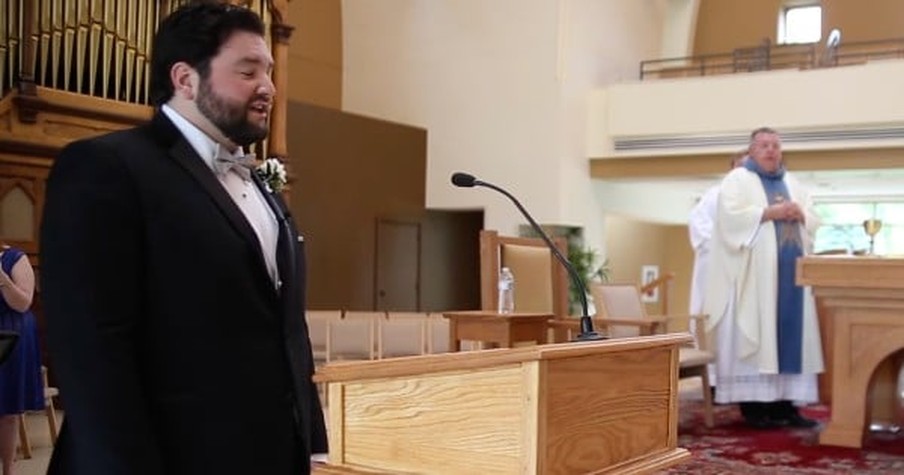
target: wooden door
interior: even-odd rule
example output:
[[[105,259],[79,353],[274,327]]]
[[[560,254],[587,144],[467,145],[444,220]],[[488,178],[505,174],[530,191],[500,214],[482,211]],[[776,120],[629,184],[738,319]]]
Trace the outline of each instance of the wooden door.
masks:
[[[379,310],[404,311],[420,311],[420,271],[421,223],[381,218],[377,218],[376,235],[374,309]]]

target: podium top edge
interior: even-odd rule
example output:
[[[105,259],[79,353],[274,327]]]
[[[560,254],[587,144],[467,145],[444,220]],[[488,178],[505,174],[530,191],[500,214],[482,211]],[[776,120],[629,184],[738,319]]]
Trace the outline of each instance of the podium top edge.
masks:
[[[531,346],[413,356],[375,360],[331,363],[319,368],[313,379],[317,382],[336,382],[422,375],[436,373],[483,369],[499,366],[518,364],[531,361],[576,358],[598,354],[612,353],[664,347],[676,347],[694,341],[689,333],[671,333],[660,335],[581,342],[556,343]]]

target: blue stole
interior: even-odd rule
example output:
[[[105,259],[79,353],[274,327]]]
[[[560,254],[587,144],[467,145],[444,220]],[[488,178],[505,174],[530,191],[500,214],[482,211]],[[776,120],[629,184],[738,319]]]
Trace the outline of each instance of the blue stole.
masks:
[[[794,222],[774,220],[778,253],[777,258],[778,265],[777,300],[777,331],[779,374],[800,374],[802,366],[803,324],[803,288],[795,284],[796,259],[803,255],[803,250],[798,222]],[[771,173],[763,171],[754,160],[747,160],[743,166],[758,175],[770,205],[791,199],[784,179],[785,170],[783,166]]]

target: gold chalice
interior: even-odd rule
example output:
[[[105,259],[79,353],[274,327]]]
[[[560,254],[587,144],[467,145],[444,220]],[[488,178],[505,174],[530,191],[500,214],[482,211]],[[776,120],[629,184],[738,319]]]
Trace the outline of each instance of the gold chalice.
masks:
[[[869,254],[874,256],[874,240],[876,235],[878,234],[882,227],[882,221],[878,219],[872,218],[874,219],[868,219],[863,221],[863,227],[865,232],[870,238],[870,243]]]

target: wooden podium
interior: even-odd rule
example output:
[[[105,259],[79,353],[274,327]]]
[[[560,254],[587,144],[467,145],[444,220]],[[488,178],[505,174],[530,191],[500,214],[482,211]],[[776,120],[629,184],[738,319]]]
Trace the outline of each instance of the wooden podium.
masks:
[[[688,334],[674,334],[594,342],[568,343],[398,358],[394,359],[326,365],[314,380],[328,383],[330,465],[318,469],[313,473],[548,474],[600,473],[647,473],[684,461],[690,454],[677,446],[677,411],[678,345],[692,341]]]
[[[826,378],[831,384],[831,420],[820,436],[820,444],[860,448],[862,443],[866,421],[897,416],[895,389],[897,385],[897,370],[900,366],[900,350],[904,349],[904,259],[833,256],[814,256],[800,259],[797,264],[797,284],[811,286],[814,294],[826,315],[820,315],[826,359]]]

